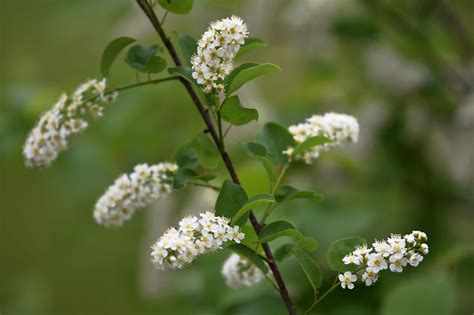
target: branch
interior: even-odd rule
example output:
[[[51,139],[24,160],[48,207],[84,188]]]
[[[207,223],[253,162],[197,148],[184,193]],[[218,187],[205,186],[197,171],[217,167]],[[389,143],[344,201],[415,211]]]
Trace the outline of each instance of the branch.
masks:
[[[228,153],[224,149],[215,127],[212,122],[208,113],[204,107],[190,83],[182,78],[180,80],[188,92],[195,106],[199,112],[206,125],[213,140],[218,149],[222,159],[234,183],[241,184]],[[296,315],[296,309],[290,297],[284,281],[276,263],[270,248],[267,243],[263,243],[262,246],[266,255],[268,264],[273,274],[278,286],[280,294],[290,315]],[[136,0],[138,4],[150,21],[160,37],[174,62],[176,66],[181,66],[182,64],[174,47],[162,28],[160,23],[153,10],[148,4],[146,0]],[[252,210],[249,215],[251,223],[257,234],[261,231],[262,227],[259,223]]]

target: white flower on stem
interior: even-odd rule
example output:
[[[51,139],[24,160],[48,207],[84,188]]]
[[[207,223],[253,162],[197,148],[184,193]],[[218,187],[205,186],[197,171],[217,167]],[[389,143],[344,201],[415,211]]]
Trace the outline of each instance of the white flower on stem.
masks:
[[[390,265],[389,267],[392,272],[399,272],[399,273],[403,271],[403,266],[404,268],[407,264],[407,259],[404,255],[400,253],[398,253],[391,255],[389,258]]]
[[[384,241],[376,241],[372,244],[374,248],[374,249],[376,252],[384,257],[388,257],[390,255],[391,251],[391,247]]]
[[[416,267],[422,262],[424,258],[423,256],[419,254],[414,252],[415,251],[410,251],[408,254],[408,262],[411,266]]]
[[[427,244],[425,243],[424,243],[420,245],[420,251],[422,255],[427,255],[429,252],[429,248]]]
[[[362,280],[365,284],[366,286],[370,286],[374,284],[378,279],[378,270],[375,269],[371,267],[367,267],[365,271],[362,275]]]
[[[351,254],[346,255],[343,259],[344,264],[351,264],[360,265],[361,261],[361,258],[359,256],[352,254],[354,253],[349,253]]]
[[[191,58],[192,68],[192,76],[199,85],[203,86],[203,90],[206,94],[214,90],[220,93],[224,91],[223,80],[233,70],[233,60],[248,35],[247,27],[241,18],[234,16],[213,22],[199,40],[196,54]]]
[[[401,253],[399,254],[404,254],[406,251],[406,240],[403,238],[398,234],[392,234],[390,238],[387,239],[387,241],[391,248],[391,253],[394,254]]]
[[[182,219],[179,223],[179,229],[171,228],[154,243],[152,247],[152,261],[157,269],[179,269],[189,264],[198,256],[202,254],[213,252],[219,249],[224,242],[231,241],[240,242],[244,237],[243,233],[240,233],[238,226],[231,227],[229,224],[230,220],[224,217],[216,216],[211,211],[207,211],[199,215],[200,219],[193,216],[189,216]],[[228,233],[229,229],[234,232]]]
[[[344,114],[331,113],[327,113],[322,116],[318,115],[314,115],[306,120],[306,122],[291,126],[288,129],[297,144],[301,143],[311,137],[318,136],[323,136],[328,138],[333,142],[315,146],[299,155],[295,157],[292,157],[293,152],[293,148],[288,148],[284,153],[291,157],[297,159],[301,159],[310,164],[319,157],[321,151],[327,150],[336,146],[340,146],[346,142],[357,142],[359,135],[359,125],[355,117]]]
[[[142,164],[135,166],[134,171],[130,174],[122,174],[107,190],[99,199],[95,206],[93,214],[95,219],[98,223],[108,227],[120,227],[126,220],[130,219],[137,210],[146,206],[164,195],[167,195],[172,189],[173,174],[178,170],[178,165],[171,163],[160,163],[155,165],[150,166],[146,164]]]
[[[350,271],[347,271],[343,273],[345,274],[339,274],[338,277],[341,286],[344,290],[347,286],[348,289],[353,289],[354,287],[354,282],[358,281],[357,280],[357,276],[352,274]]]
[[[370,254],[368,258],[367,265],[375,270],[375,272],[379,272],[379,271],[387,269],[388,266],[386,261],[382,255],[378,254]]]
[[[63,93],[53,107],[42,115],[37,123],[28,136],[24,145],[23,154],[27,167],[47,167],[54,161],[61,152],[67,149],[70,137],[82,131],[87,128],[88,124],[85,118],[85,114],[88,114],[95,118],[101,116],[103,112],[103,107],[99,104],[112,101],[116,98],[109,99],[105,93],[105,79],[100,81],[95,80],[89,80],[82,84],[69,96]]]
[[[238,288],[244,286],[250,287],[260,282],[264,277],[264,275],[261,270],[257,268],[254,264],[245,258],[237,254],[231,254],[228,259],[224,263],[222,269],[222,273],[225,279],[228,286],[234,288]]]

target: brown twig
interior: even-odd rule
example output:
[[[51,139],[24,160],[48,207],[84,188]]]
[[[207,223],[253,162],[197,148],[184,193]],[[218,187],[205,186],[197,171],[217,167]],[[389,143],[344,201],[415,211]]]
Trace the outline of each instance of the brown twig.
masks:
[[[222,145],[221,141],[224,141],[219,136],[214,125],[213,125],[209,115],[192,86],[189,82],[182,78],[180,80],[186,89],[205,123],[213,141],[219,150],[219,152],[224,163],[233,182],[240,185],[240,181],[230,158]],[[160,37],[174,62],[177,67],[183,65],[172,43],[163,30],[160,23],[153,10],[145,0],[136,0],[138,4],[150,21]],[[294,304],[291,299],[285,284],[270,248],[267,243],[263,243],[262,246],[266,255],[268,264],[278,285],[279,292],[287,308],[290,315],[296,315],[296,310]],[[252,210],[249,215],[250,221],[257,234],[260,233],[263,226],[259,223]]]

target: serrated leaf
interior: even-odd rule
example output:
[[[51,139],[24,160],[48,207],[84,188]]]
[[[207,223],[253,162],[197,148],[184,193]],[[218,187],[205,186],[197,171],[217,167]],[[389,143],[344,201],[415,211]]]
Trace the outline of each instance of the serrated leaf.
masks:
[[[191,146],[189,142],[178,148],[173,157],[173,160],[176,161],[177,165],[181,168],[194,168],[198,163],[197,155],[196,154],[194,150]]]
[[[257,134],[257,141],[265,146],[268,153],[268,156],[272,162],[279,165],[286,164],[288,161],[288,156],[282,152],[291,147],[295,147],[295,142],[292,135],[289,133],[288,129],[278,124],[270,122],[270,123],[265,124],[264,128]]]
[[[271,183],[275,183],[277,180],[277,175],[276,173],[273,165],[269,159],[267,155],[267,151],[265,147],[262,145],[258,143],[253,142],[249,142],[244,144],[244,146],[249,155],[255,158],[260,161],[264,167],[267,173],[269,179]]]
[[[351,237],[334,241],[330,246],[327,255],[327,262],[330,268],[336,271],[342,272],[343,271],[352,271],[358,266],[344,264],[342,260],[344,256],[353,251],[354,251],[357,246],[361,246],[367,243],[365,240],[359,237]]]
[[[255,109],[242,107],[238,96],[231,96],[223,103],[221,111],[222,118],[226,121],[234,125],[238,126],[247,124],[253,120],[258,121],[258,111]]]
[[[281,71],[280,67],[274,64],[269,63],[260,64],[255,66],[244,69],[239,72],[233,77],[232,81],[229,81],[229,86],[226,92],[226,95],[229,95],[236,91],[246,83],[254,79],[263,75],[275,72]]]
[[[193,8],[194,0],[158,0],[158,4],[164,9],[176,14],[185,14],[189,13],[192,9]]]
[[[107,45],[103,52],[101,62],[101,74],[106,78],[109,74],[110,68],[118,55],[125,47],[132,43],[136,41],[135,39],[128,37],[118,37],[107,44]]]
[[[182,54],[188,65],[191,66],[191,57],[196,53],[197,49],[197,41],[192,37],[188,35],[183,34],[179,34],[178,37],[178,42],[182,52]]]
[[[293,251],[295,247],[295,244],[288,243],[282,245],[274,252],[274,256],[277,261],[282,261],[287,258],[293,255],[294,252]]]
[[[155,45],[145,48],[140,45],[135,45],[130,47],[127,53],[126,59],[125,60],[133,69],[146,72],[145,70],[151,57],[155,55],[159,51],[159,46]]]
[[[276,202],[281,203],[287,201],[299,199],[310,199],[316,201],[320,201],[324,200],[324,196],[321,194],[316,193],[309,191],[301,191],[293,187],[288,185],[285,185],[280,188],[278,193],[275,196]]]
[[[316,293],[318,288],[322,285],[322,273],[320,268],[311,256],[303,251],[298,249],[294,249],[294,254],[299,264],[303,270],[307,277],[315,293]]]
[[[310,137],[303,142],[299,144],[295,147],[293,153],[291,155],[296,156],[301,153],[314,147],[320,145],[327,143],[333,142],[332,140],[326,137],[322,136],[313,136],[315,137]]]
[[[238,210],[235,214],[232,219],[232,222],[236,222],[253,208],[258,206],[276,202],[273,196],[269,194],[263,194],[259,194],[252,197],[247,201],[245,205]]]
[[[145,67],[142,71],[144,72],[151,73],[157,73],[161,72],[165,69],[167,64],[165,60],[162,57],[158,56],[151,56],[148,61],[147,65]]]
[[[267,43],[263,40],[259,38],[255,37],[248,37],[245,41],[244,45],[241,46],[235,58],[239,58],[243,55],[259,47],[266,47]]]
[[[174,176],[173,188],[177,189],[181,189],[185,187],[187,183],[188,179],[193,178],[198,176],[198,175],[194,170],[187,168],[178,168],[178,170]]]
[[[242,71],[246,69],[251,68],[258,65],[258,63],[245,63],[243,64],[242,64],[233,69],[231,73],[227,76],[225,77],[224,82],[224,90],[226,94],[230,86],[230,84],[238,74]]]
[[[268,268],[265,262],[262,257],[261,257],[250,248],[242,244],[233,244],[227,247],[232,250],[238,254],[245,257],[253,263],[265,274],[267,274],[268,270]]]
[[[190,146],[193,148],[200,163],[207,168],[211,168],[212,169],[217,167],[219,163],[220,159],[219,153],[216,147],[212,141],[209,137],[201,133],[192,140],[191,139]]]
[[[303,239],[304,237],[302,233],[298,231],[295,227],[288,222],[284,221],[276,221],[267,225],[260,231],[259,235],[259,239],[256,243],[260,244],[269,242],[281,237],[287,236],[290,237],[294,237],[299,239]]]
[[[223,184],[215,205],[215,213],[219,216],[223,216],[228,218],[232,218],[238,210],[244,206],[248,199],[247,195],[243,188],[229,180],[225,180]]]

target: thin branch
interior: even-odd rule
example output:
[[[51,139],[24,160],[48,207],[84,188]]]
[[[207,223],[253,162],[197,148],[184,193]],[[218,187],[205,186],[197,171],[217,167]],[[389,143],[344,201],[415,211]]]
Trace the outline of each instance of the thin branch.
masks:
[[[214,142],[218,148],[222,159],[234,183],[241,184],[228,153],[223,148],[220,143],[220,139],[213,124],[208,114],[192,86],[189,82],[182,78],[180,80],[188,92],[201,116],[205,123]],[[274,277],[279,289],[279,292],[287,308],[290,315],[296,315],[296,309],[290,297],[284,281],[279,270],[272,253],[268,244],[264,243],[262,246],[268,260],[268,264],[273,273]],[[174,47],[162,28],[152,8],[150,8],[146,0],[136,0],[139,6],[149,19],[168,51],[176,66],[181,66],[182,64]],[[252,210],[249,215],[250,220],[253,227],[258,234],[261,230],[263,226],[259,223]]]

